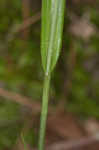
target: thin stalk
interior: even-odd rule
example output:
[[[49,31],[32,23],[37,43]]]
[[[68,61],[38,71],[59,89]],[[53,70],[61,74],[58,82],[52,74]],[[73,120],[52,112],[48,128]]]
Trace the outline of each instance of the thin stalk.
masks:
[[[21,134],[22,141],[24,146],[24,150],[28,150],[28,148],[24,138],[23,134]]]
[[[48,104],[49,94],[50,80],[50,73],[49,75],[45,75],[44,83],[43,90],[42,105],[41,119],[40,130],[39,142],[38,147],[39,150],[44,150],[44,142],[45,136],[46,124],[48,109]]]

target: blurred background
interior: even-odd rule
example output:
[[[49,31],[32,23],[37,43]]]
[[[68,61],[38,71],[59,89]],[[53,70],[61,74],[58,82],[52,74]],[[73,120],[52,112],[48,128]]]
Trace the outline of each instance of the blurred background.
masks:
[[[65,13],[65,19],[63,37],[63,44],[60,57],[58,63],[52,76],[49,105],[49,111],[47,124],[46,149],[51,150],[64,150],[77,148],[80,150],[98,150],[99,148],[98,139],[96,133],[98,134],[99,128],[99,57],[99,0],[67,0],[67,7]],[[40,113],[43,82],[43,77],[44,73],[41,65],[40,44],[41,22],[41,0],[0,0],[0,150],[24,150],[24,144],[30,150],[37,146],[38,135],[39,131],[39,121]]]

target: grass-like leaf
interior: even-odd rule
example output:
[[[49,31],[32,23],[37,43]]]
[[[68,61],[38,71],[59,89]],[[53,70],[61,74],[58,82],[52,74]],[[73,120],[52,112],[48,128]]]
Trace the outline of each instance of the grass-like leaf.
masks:
[[[42,62],[45,74],[44,83],[43,91],[43,95],[42,100],[43,100],[42,104],[41,121],[40,130],[39,145],[38,149],[40,150],[44,150],[44,141],[45,135],[46,123],[48,107],[48,99],[50,83],[51,73],[53,70],[57,62],[57,60],[59,56],[61,46],[62,38],[63,24],[64,16],[65,0],[42,0],[42,33],[41,48]]]
[[[46,73],[47,74],[52,71],[55,66],[56,63],[59,56],[61,46],[62,36],[63,26],[64,14],[65,0],[43,0],[42,3],[42,32],[41,49],[41,53],[43,66],[44,70]]]

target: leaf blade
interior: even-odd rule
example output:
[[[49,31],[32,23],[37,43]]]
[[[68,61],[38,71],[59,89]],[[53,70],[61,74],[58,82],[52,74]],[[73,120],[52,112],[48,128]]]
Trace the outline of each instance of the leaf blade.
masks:
[[[43,0],[42,13],[42,17],[43,21],[42,22],[42,33],[41,48],[41,52],[43,67],[46,74],[49,74],[54,68],[58,59],[60,51],[62,39],[63,24],[64,12],[65,0]]]

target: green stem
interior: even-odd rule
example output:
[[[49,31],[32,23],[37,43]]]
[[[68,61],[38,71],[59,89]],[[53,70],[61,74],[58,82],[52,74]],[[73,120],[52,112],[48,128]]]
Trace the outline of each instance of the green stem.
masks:
[[[44,142],[45,136],[46,124],[48,109],[48,102],[49,94],[50,80],[50,73],[49,75],[45,75],[44,84],[43,89],[43,93],[42,102],[43,100],[42,105],[41,119],[40,130],[39,142],[38,149],[40,150],[44,150]]]
[[[25,141],[24,136],[25,135],[21,134],[22,141],[24,146],[24,150],[28,150],[27,145]]]

